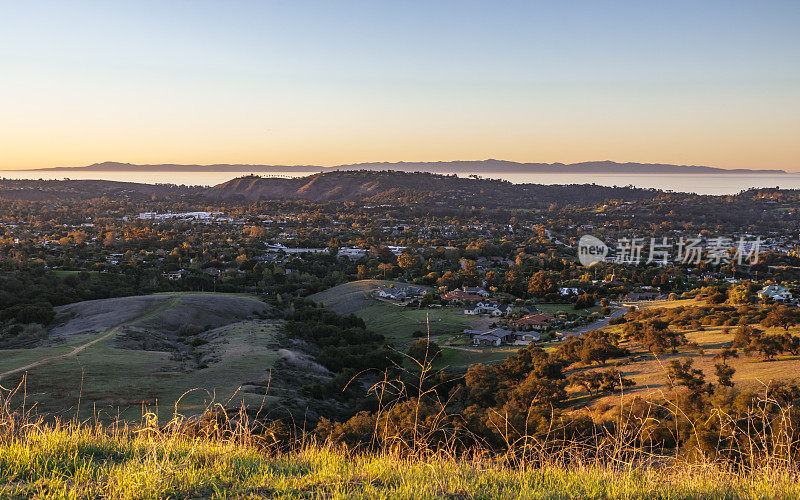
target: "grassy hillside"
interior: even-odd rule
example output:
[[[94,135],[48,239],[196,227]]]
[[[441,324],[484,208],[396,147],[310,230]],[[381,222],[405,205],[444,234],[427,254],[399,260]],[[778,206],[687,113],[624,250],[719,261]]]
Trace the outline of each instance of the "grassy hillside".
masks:
[[[389,286],[393,284],[397,285],[401,284],[397,282],[378,280],[359,280],[336,286],[329,289],[309,296],[309,300],[320,303],[325,307],[343,315],[355,313],[375,302],[371,297],[372,293],[383,287]]]
[[[736,474],[712,464],[690,466],[669,458],[656,465],[621,463],[600,460],[571,464],[545,461],[538,464],[510,463],[501,457],[457,458],[447,454],[419,457],[385,452],[354,454],[311,443],[283,453],[247,433],[218,439],[204,439],[147,425],[136,432],[75,427],[46,428],[38,426],[16,427],[0,421],[0,498],[285,498],[520,499],[588,498],[595,499],[679,499],[798,498],[800,491],[796,466],[759,468]]]
[[[393,302],[377,300],[374,295],[377,290],[389,286],[402,286],[404,283],[378,280],[361,280],[337,286],[309,297],[313,301],[318,302],[340,314],[355,314],[364,320],[368,328],[385,336],[398,349],[404,352],[418,337],[413,336],[415,332],[423,332],[426,336],[429,328],[431,339],[442,347],[442,355],[434,365],[438,368],[447,366],[462,369],[471,364],[480,362],[485,363],[504,359],[518,349],[514,347],[476,350],[468,346],[448,346],[451,337],[462,332],[465,328],[477,326],[473,323],[479,322],[486,327],[492,320],[464,315],[461,308],[418,309],[404,307]]]
[[[577,195],[586,202],[598,201],[614,198],[624,198],[629,200],[653,198],[654,194],[643,189],[609,187],[593,185],[569,186],[526,184],[512,184],[505,181],[489,179],[475,179],[418,172],[378,171],[335,171],[294,178],[262,178],[254,176],[239,177],[205,190],[205,196],[216,199],[249,200],[302,199],[320,202],[339,201],[371,200],[376,202],[405,201],[412,199],[447,200],[454,204],[463,203],[479,203],[483,206],[500,206],[509,204],[515,208],[541,207],[550,202],[575,199]]]
[[[85,416],[104,411],[130,418],[141,416],[142,407],[156,408],[162,416],[172,415],[179,400],[178,409],[190,413],[202,410],[209,402],[259,404],[265,402],[263,385],[276,361],[280,346],[276,343],[277,321],[258,317],[269,312],[266,305],[252,297],[217,294],[168,294],[82,302],[59,308],[56,323],[44,345],[33,349],[0,350],[0,383],[8,389],[24,382],[28,404],[36,404],[41,413]]]
[[[636,382],[635,386],[625,388],[624,394],[608,395],[580,400],[585,404],[618,405],[621,400],[627,401],[637,396],[650,400],[659,400],[674,392],[668,377],[667,367],[672,360],[692,360],[693,368],[701,370],[708,382],[717,382],[715,365],[721,361],[714,357],[725,349],[733,348],[735,326],[729,328],[725,334],[725,327],[706,325],[699,329],[672,326],[673,330],[684,333],[690,344],[678,347],[676,353],[669,350],[657,355],[635,342],[622,342],[621,346],[628,348],[632,353],[632,361],[614,367],[620,371],[621,375]],[[800,370],[800,356],[784,353],[769,361],[764,361],[758,352],[747,354],[739,347],[737,357],[727,359],[725,363],[735,370],[732,379],[737,388],[760,390],[778,381],[795,381]],[[706,303],[690,299],[684,300],[638,303],[639,309],[671,309],[679,307],[699,307]],[[577,363],[568,370],[570,374],[581,370],[598,368],[594,366],[587,367]],[[757,323],[749,326],[765,329],[766,333],[782,333],[782,328],[765,328]],[[622,334],[623,324],[604,327],[610,331]],[[800,335],[800,325],[788,329],[792,335]]]

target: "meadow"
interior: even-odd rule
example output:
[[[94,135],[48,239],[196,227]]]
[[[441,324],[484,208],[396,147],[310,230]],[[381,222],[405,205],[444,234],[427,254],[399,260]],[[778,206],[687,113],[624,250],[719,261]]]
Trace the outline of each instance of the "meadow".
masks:
[[[525,499],[558,499],[577,498],[600,499],[728,499],[751,498],[764,499],[797,498],[800,494],[797,465],[767,463],[755,469],[733,470],[716,463],[689,463],[665,456],[658,460],[619,460],[622,455],[598,453],[596,458],[573,456],[563,452],[530,460],[505,455],[438,453],[384,449],[359,452],[315,441],[311,435],[300,438],[287,445],[273,442],[268,433],[256,433],[242,420],[223,429],[216,420],[185,420],[180,417],[160,427],[155,415],[146,413],[138,426],[70,422],[47,425],[18,413],[5,413],[0,420],[0,498],[103,498],[126,499],[187,498],[272,498]]]
[[[28,404],[36,404],[39,411],[53,415],[89,417],[100,413],[111,418],[139,418],[145,405],[164,419],[172,416],[177,406],[181,412],[192,413],[201,412],[210,402],[255,405],[267,404],[274,398],[265,396],[265,390],[251,386],[266,380],[278,357],[277,333],[279,325],[275,320],[250,318],[265,307],[262,303],[242,294],[167,294],[81,302],[60,308],[48,344],[32,349],[6,349],[0,359],[0,386],[13,387],[24,381],[24,396]],[[183,324],[196,323],[195,334],[180,340],[180,344],[190,350],[178,351],[173,346],[179,343],[175,334]]]

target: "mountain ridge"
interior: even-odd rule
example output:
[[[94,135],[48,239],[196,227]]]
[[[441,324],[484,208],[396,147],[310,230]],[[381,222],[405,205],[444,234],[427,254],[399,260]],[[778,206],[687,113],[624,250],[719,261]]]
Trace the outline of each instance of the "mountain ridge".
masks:
[[[499,206],[517,203],[521,205],[538,204],[573,198],[579,194],[582,199],[596,201],[612,198],[638,199],[655,197],[664,191],[627,187],[610,187],[593,184],[569,185],[517,184],[497,179],[469,178],[425,172],[347,170],[319,173],[303,177],[287,178],[261,177],[253,175],[236,178],[206,189],[203,194],[209,198],[252,202],[266,200],[306,200],[316,202],[331,202],[354,201],[381,204],[402,201],[423,201],[435,204],[454,205],[479,203]]]
[[[489,173],[642,173],[667,174],[671,173],[688,174],[786,174],[786,170],[776,169],[727,169],[696,165],[681,165],[658,163],[617,162],[609,160],[572,163],[524,163],[505,160],[488,159],[484,160],[464,160],[417,162],[372,162],[345,164],[329,167],[310,165],[271,165],[225,164],[196,165],[188,164],[135,164],[108,161],[80,167],[53,167],[28,170],[32,171],[121,171],[144,172],[222,172],[259,173],[282,172],[305,173],[329,172],[344,170],[368,170],[372,171],[393,170],[406,172],[455,173],[484,174]]]

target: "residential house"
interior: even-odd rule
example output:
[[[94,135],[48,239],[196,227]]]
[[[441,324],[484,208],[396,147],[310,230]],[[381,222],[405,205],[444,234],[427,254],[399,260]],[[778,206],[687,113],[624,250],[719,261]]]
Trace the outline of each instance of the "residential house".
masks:
[[[473,345],[478,346],[500,346],[501,344],[513,341],[514,333],[508,330],[499,328],[482,331],[469,330],[465,330],[465,333],[469,333],[472,337]]]
[[[499,346],[503,344],[526,345],[540,340],[540,332],[515,332],[501,328],[495,328],[487,330],[464,330],[464,333],[470,335],[475,346]]]
[[[485,298],[480,295],[473,294],[461,291],[462,290],[455,290],[441,295],[441,298],[445,301],[450,302],[469,303],[473,303],[481,301]]]
[[[540,333],[535,331],[528,332],[517,332],[514,334],[514,338],[513,345],[529,345],[534,342],[538,342],[540,339]]]
[[[518,328],[523,329],[528,329],[536,331],[543,331],[550,327],[551,323],[555,320],[555,315],[548,313],[541,313],[537,314],[532,314],[516,320],[512,323]]]
[[[398,287],[381,289],[378,293],[378,297],[394,300],[403,301],[410,298],[418,297],[424,294],[424,290],[420,288],[411,286],[402,286]]]
[[[510,306],[502,304],[498,302],[484,300],[476,304],[474,308],[464,310],[464,314],[471,315],[490,315],[496,317],[511,315],[512,310]]]
[[[477,295],[483,297],[489,297],[490,293],[481,287],[472,287],[464,286],[459,290],[467,294]]]
[[[167,278],[167,279],[171,281],[175,281],[179,280],[187,274],[187,271],[186,271],[182,269],[181,270],[163,273],[163,276]]]
[[[757,296],[762,299],[770,299],[777,302],[783,302],[790,301],[793,297],[788,288],[778,285],[769,285],[757,292]]]
[[[367,255],[368,250],[352,247],[347,247],[343,248],[340,248],[338,252],[338,257],[345,257],[352,261],[357,261]]]
[[[666,299],[667,296],[663,295],[658,292],[654,291],[647,291],[643,292],[629,292],[623,300],[632,302],[639,301],[649,301],[661,299]]]

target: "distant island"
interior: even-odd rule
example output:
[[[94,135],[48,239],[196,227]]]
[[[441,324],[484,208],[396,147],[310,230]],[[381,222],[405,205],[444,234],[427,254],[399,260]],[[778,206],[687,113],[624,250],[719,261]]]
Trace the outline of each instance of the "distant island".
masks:
[[[560,163],[524,163],[493,159],[481,160],[440,161],[432,162],[385,162],[363,163],[327,167],[311,165],[263,165],[229,164],[198,165],[166,164],[141,165],[116,162],[105,162],[79,167],[55,167],[29,170],[33,171],[99,171],[103,172],[116,171],[141,172],[216,172],[271,173],[281,172],[296,173],[314,173],[347,170],[370,170],[375,171],[392,170],[406,172],[425,172],[445,174],[538,173],[577,173],[622,174],[648,173],[657,174],[786,174],[786,171],[777,169],[727,169],[703,166],[648,163],[622,163],[611,161],[594,161],[568,164]]]

